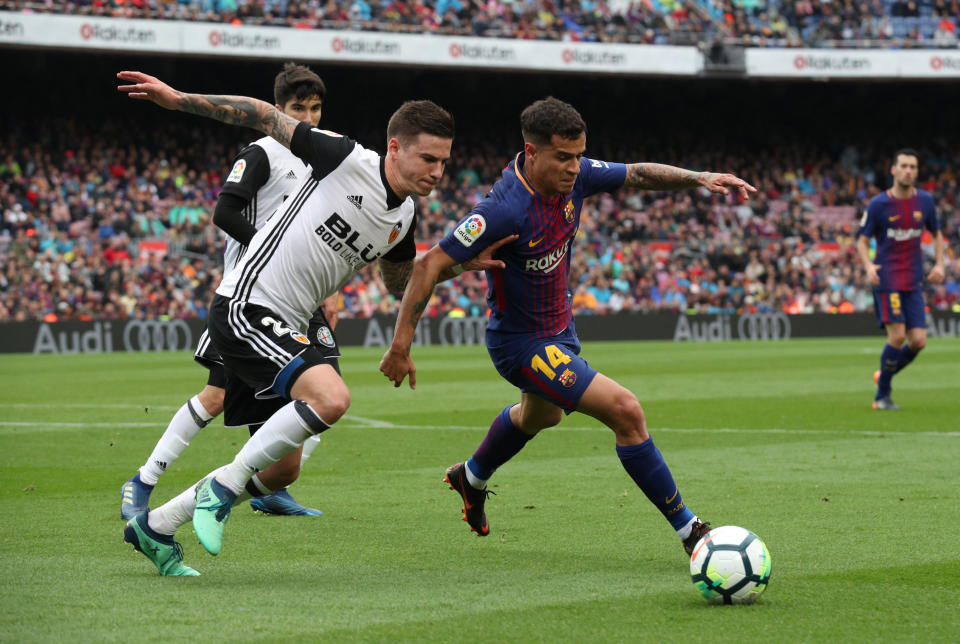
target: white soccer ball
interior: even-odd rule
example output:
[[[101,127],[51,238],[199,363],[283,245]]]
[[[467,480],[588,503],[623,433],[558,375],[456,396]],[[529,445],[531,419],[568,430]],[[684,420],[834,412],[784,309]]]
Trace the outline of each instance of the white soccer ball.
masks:
[[[722,526],[712,530],[695,545],[690,563],[691,577],[695,586],[704,598],[713,603],[733,604],[752,603],[767,587],[771,572],[771,559],[767,547],[754,533],[744,528],[735,526]]]

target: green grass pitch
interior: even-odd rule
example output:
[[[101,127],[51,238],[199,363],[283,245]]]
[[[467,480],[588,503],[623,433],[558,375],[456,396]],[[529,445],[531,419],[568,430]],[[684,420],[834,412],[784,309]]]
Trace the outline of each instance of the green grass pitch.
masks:
[[[577,413],[540,435],[491,479],[490,537],[476,538],[460,519],[460,499],[441,482],[445,467],[471,455],[497,411],[517,399],[514,390],[496,375],[482,347],[416,349],[418,389],[394,389],[376,370],[382,350],[345,348],[342,366],[354,400],[348,416],[329,432],[291,491],[297,498],[326,512],[322,518],[275,518],[236,507],[220,557],[206,555],[187,524],[179,533],[187,563],[203,573],[199,578],[160,578],[148,561],[121,541],[120,486],[144,460],[173,412],[204,383],[205,374],[185,353],[0,357],[0,572],[4,600],[0,618],[0,641],[168,641],[653,642],[728,641],[947,642],[960,633],[960,339],[932,339],[923,354],[893,382],[900,413],[871,411],[872,381],[883,339],[876,338],[748,344],[588,343],[583,354],[595,367],[632,389],[644,405],[650,428],[691,508],[714,525],[741,524],[763,537],[774,559],[770,587],[755,606],[710,606],[695,593],[678,539],[619,465],[611,432]],[[152,497],[156,506],[235,454],[247,435],[217,422],[210,425],[161,480]]]

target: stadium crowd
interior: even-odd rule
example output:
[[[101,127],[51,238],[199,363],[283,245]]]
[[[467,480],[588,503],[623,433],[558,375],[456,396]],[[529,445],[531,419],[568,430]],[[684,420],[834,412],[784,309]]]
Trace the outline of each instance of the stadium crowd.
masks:
[[[283,26],[304,29],[341,29],[396,32],[427,32],[452,35],[593,42],[617,42],[688,45],[722,40],[750,46],[793,47],[827,44],[833,46],[956,47],[960,0],[323,0],[76,0],[67,2],[48,0],[0,0],[0,9],[80,15],[189,20],[241,25]]]
[[[222,275],[223,234],[210,223],[214,203],[237,144],[236,132],[204,129],[188,122],[152,135],[149,127],[111,119],[96,125],[79,121],[15,128],[0,134],[0,320],[42,320],[205,317],[207,304]],[[810,148],[785,147],[750,155],[723,157],[704,148],[693,152],[695,164],[666,152],[649,156],[661,162],[734,171],[759,187],[759,195],[747,203],[702,192],[654,193],[626,190],[589,199],[583,208],[580,238],[573,254],[571,288],[575,310],[581,314],[661,310],[712,313],[744,311],[845,312],[872,310],[872,299],[852,244],[863,207],[888,179],[886,157],[849,148],[836,158]],[[508,158],[510,144],[472,143],[466,137],[437,190],[420,202],[419,240],[424,248],[437,242],[486,193]],[[934,308],[960,310],[957,257],[960,246],[960,208],[957,203],[960,149],[950,155],[924,156],[921,186],[935,195],[949,250],[947,283],[928,292],[928,302]],[[429,309],[431,315],[475,315],[486,313],[484,275],[469,273],[439,287]],[[363,317],[396,309],[372,265],[342,288],[342,316]],[[604,159],[634,159],[635,154],[604,150]],[[142,132],[138,139],[120,136],[120,132]]]

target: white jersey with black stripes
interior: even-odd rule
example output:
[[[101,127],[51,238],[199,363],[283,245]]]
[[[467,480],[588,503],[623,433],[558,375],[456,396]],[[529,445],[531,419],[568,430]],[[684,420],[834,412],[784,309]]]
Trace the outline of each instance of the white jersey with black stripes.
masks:
[[[270,137],[264,137],[251,143],[238,155],[222,189],[224,193],[235,194],[249,202],[241,214],[258,230],[264,226],[269,218],[297,188],[308,173],[308,166],[286,147]],[[224,271],[227,272],[234,268],[247,247],[227,234],[224,256]]]
[[[266,307],[280,315],[285,322],[304,330],[310,318],[325,298],[334,293],[356,272],[374,260],[382,258],[397,262],[413,259],[415,252],[413,233],[415,225],[415,207],[412,198],[399,199],[386,182],[382,157],[347,138],[301,124],[294,134],[291,149],[311,167],[311,172],[263,228],[258,231],[237,266],[225,276],[216,292],[239,303],[252,303]]]

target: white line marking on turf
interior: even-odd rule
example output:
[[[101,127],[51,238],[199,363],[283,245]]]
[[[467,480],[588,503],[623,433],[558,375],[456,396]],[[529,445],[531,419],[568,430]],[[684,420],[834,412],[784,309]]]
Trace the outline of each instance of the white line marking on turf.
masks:
[[[0,407],[21,408],[27,409],[34,408],[69,409],[109,409],[132,410],[137,411],[146,408],[153,410],[169,410],[174,411],[181,408],[167,405],[139,404],[132,403],[122,404],[71,403],[22,403],[0,402]]]
[[[826,435],[848,437],[853,435],[866,436],[888,436],[907,437],[930,436],[956,438],[960,436],[960,431],[929,431],[917,432],[895,431],[818,429],[752,428],[676,428],[662,427],[652,429],[653,433],[663,432],[674,433],[726,433]],[[479,433],[486,430],[479,425],[414,425],[396,424],[381,420],[350,415],[335,426],[345,429],[374,429],[475,431]],[[24,421],[0,421],[0,427],[63,428],[90,428],[161,427],[163,422],[70,422]],[[598,431],[608,432],[606,427],[571,426],[558,426],[548,431],[575,431],[579,432]]]
[[[344,420],[348,422],[353,421],[359,422],[361,426],[372,427],[389,428],[398,427],[393,423],[388,421],[376,419],[353,415],[344,416]]]
[[[933,436],[960,437],[960,431],[941,431],[910,432],[900,431],[850,430],[839,430],[832,428],[821,429],[747,428],[677,428],[662,427],[650,429],[652,433],[664,432],[689,433],[742,433],[826,435],[834,433],[838,433],[844,436],[856,435],[867,436]],[[486,431],[479,425],[415,425],[389,424],[383,428],[396,429],[447,430],[464,431]],[[567,426],[561,425],[544,431],[610,431],[607,427]],[[343,428],[350,428],[354,429],[373,428],[369,425],[352,425],[349,421],[356,417],[348,416],[337,425]]]
[[[121,422],[58,422],[38,421],[28,422],[0,421],[0,427],[27,427],[40,429],[47,428],[72,428],[95,427],[115,428],[128,427],[158,427],[162,426],[162,422],[150,423],[145,423],[131,422],[127,423]]]

